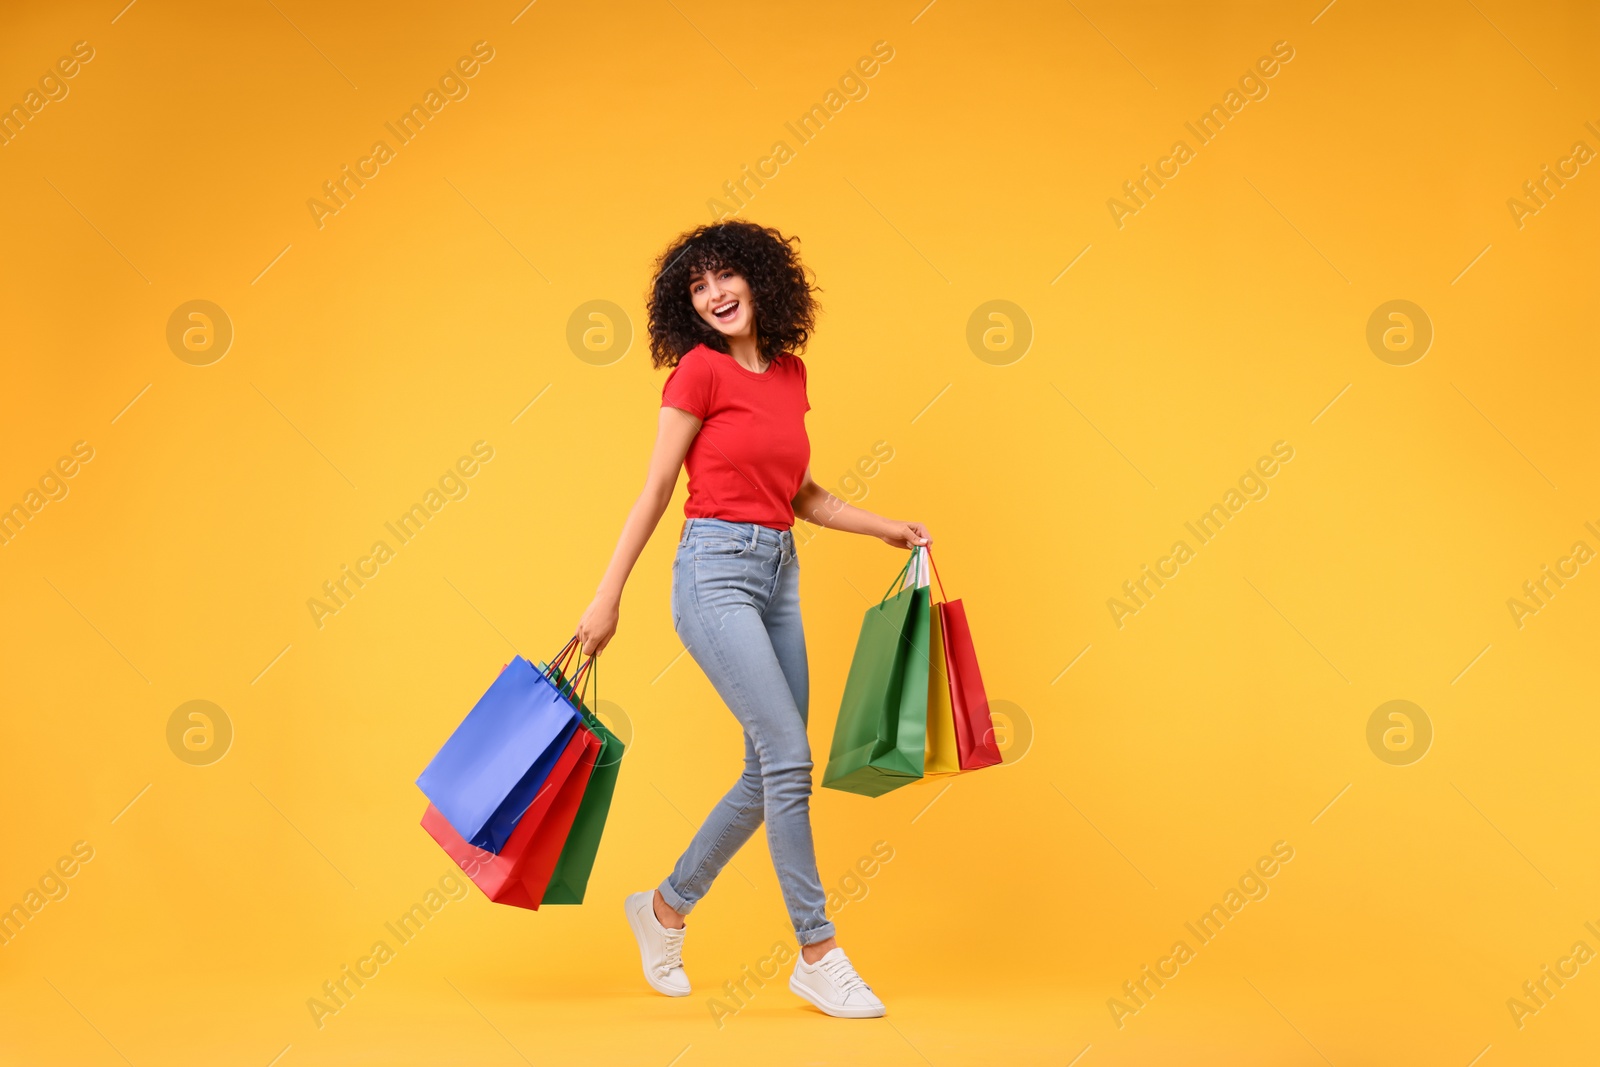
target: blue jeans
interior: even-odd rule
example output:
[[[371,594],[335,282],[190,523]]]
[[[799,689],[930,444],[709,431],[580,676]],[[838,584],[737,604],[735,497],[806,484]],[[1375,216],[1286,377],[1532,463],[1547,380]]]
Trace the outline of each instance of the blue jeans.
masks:
[[[792,531],[710,518],[686,519],[674,563],[671,605],[675,630],[744,730],[745,764],[741,777],[714,807],[658,891],[673,910],[686,915],[706,893],[719,872],[765,820],[771,857],[799,944],[806,945],[835,936],[817,868],[809,817],[813,765],[806,730],[809,691],[808,668],[798,596],[799,570]]]

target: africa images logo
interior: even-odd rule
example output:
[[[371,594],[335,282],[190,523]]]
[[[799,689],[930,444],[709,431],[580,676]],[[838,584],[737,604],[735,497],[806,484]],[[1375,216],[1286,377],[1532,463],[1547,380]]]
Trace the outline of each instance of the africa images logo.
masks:
[[[1178,177],[1183,167],[1197,157],[1198,148],[1211,144],[1250,102],[1264,100],[1270,92],[1268,81],[1295,57],[1295,50],[1285,39],[1273,43],[1270,55],[1262,55],[1237,81],[1237,88],[1230,88],[1219,103],[1213,105],[1193,122],[1185,121],[1184,126],[1196,139],[1196,148],[1180,138],[1174,142],[1168,155],[1157,159],[1153,168],[1148,164],[1143,165],[1141,175],[1122,184],[1126,200],[1115,197],[1108,198],[1107,205],[1111,220],[1119,230],[1124,228],[1128,217],[1137,215],[1166,183]]]

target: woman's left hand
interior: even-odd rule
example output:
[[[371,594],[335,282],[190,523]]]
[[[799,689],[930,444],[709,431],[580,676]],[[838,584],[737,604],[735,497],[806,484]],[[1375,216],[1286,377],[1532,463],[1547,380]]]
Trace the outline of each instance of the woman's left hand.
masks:
[[[890,522],[889,530],[880,536],[883,541],[896,548],[909,549],[919,546],[931,546],[932,540],[927,528],[920,522]]]

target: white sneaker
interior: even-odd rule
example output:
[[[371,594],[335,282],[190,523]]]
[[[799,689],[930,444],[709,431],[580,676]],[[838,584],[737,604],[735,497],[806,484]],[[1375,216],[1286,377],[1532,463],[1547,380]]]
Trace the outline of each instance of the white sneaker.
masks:
[[[682,965],[681,949],[685,933],[685,928],[666,928],[656,919],[653,908],[653,890],[630,894],[625,901],[626,915],[639,947],[646,982],[656,991],[669,996],[687,996],[691,991],[690,984]]]
[[[886,1015],[885,1005],[860,978],[841,947],[830,950],[814,964],[807,964],[802,956],[798,959],[789,984],[792,991],[806,999],[826,1014],[843,1018],[876,1018]]]

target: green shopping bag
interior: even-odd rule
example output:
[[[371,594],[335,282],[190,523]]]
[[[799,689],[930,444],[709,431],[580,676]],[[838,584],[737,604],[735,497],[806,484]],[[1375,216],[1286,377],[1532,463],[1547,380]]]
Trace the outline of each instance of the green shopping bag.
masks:
[[[608,729],[580,697],[577,702],[579,711],[586,725],[601,741],[601,747],[574,820],[542,899],[541,904],[582,904],[610,808],[624,747],[623,742]],[[598,684],[596,678],[593,697],[598,707]],[[597,673],[595,667],[591,667],[590,675]]]
[[[875,797],[923,777],[930,667],[930,588],[906,581],[914,551],[888,591],[900,590],[867,610],[852,660],[822,786]]]

